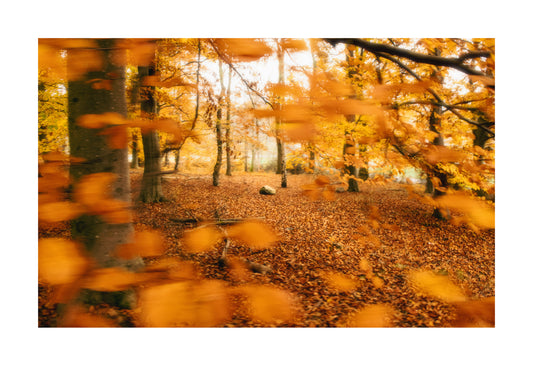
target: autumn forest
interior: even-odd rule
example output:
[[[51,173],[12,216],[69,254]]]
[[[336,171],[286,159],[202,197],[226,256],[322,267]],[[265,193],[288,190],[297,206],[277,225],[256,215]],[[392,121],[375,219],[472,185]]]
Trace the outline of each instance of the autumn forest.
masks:
[[[495,327],[495,40],[450,38],[337,38],[323,39],[261,38],[55,39],[38,39],[38,326],[47,327]]]

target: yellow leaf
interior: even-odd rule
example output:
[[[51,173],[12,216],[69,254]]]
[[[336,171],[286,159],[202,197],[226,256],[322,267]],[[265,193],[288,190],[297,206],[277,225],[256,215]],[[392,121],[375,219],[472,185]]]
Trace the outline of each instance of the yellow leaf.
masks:
[[[344,326],[351,327],[391,327],[392,325],[392,319],[395,311],[389,304],[376,304],[363,307],[362,309],[348,315]]]
[[[77,280],[85,271],[89,264],[88,260],[82,255],[76,243],[60,238],[46,238],[39,240],[38,245],[39,279],[44,282],[54,285],[67,284]]]
[[[467,299],[459,287],[454,284],[447,276],[436,275],[431,271],[418,270],[416,271],[412,271],[409,275],[409,279],[416,290],[429,296],[437,298],[449,303],[466,301]]]
[[[271,230],[269,226],[258,221],[249,220],[235,225],[228,228],[227,231],[229,237],[240,241],[246,245],[258,249],[265,249],[274,245],[277,240],[276,234]]]
[[[211,249],[219,242],[222,237],[221,233],[213,227],[209,226],[204,226],[185,232],[182,240],[185,250],[189,252],[200,252],[207,251]]]

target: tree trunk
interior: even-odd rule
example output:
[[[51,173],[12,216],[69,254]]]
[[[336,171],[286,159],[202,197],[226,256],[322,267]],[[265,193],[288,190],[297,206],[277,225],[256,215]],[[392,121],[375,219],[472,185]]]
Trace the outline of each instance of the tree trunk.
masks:
[[[223,99],[225,91],[223,80],[222,62],[219,58],[219,72],[221,84],[221,90],[220,94],[218,98],[218,102],[216,116],[215,128],[216,136],[217,154],[215,163],[213,171],[213,186],[219,186],[220,169],[222,164],[223,151],[222,130],[222,111]]]
[[[344,174],[348,176],[348,192],[359,192],[358,184],[356,179],[357,175],[357,170],[354,164],[355,154],[356,148],[355,143],[349,130],[345,130],[345,141],[343,147],[343,159],[345,164],[343,170]],[[346,61],[348,70],[347,75],[350,80],[353,80],[355,73],[355,69],[352,65],[351,61],[354,56],[353,50],[347,47]],[[355,119],[355,115],[345,115],[345,119],[355,128],[356,123]],[[357,99],[356,94],[348,96],[351,99]]]
[[[221,122],[222,114],[222,109],[219,103],[217,110],[217,118],[215,126],[216,134],[217,153],[216,160],[213,171],[213,185],[218,187],[219,183],[220,171],[222,163],[223,153],[222,130]]]
[[[174,171],[178,171],[179,166],[180,156],[181,148],[175,151],[175,158]]]
[[[231,148],[232,144],[231,139],[231,128],[230,124],[231,116],[231,101],[230,97],[231,87],[231,68],[228,74],[228,86],[226,92],[226,118],[225,135],[226,157],[226,176],[232,176],[231,165]]]
[[[138,147],[138,137],[136,132],[132,132],[132,158],[130,166],[133,169],[137,169],[139,166]]]
[[[71,166],[70,173],[74,188],[84,176],[102,172],[115,174],[116,178],[110,187],[110,197],[127,203],[131,202],[127,146],[119,149],[110,147],[105,136],[101,134],[103,129],[84,128],[76,124],[76,120],[81,116],[87,114],[102,114],[108,112],[114,112],[126,117],[127,113],[125,86],[125,68],[115,64],[111,57],[117,52],[113,50],[116,41],[109,39],[96,40],[101,50],[104,66],[101,71],[89,72],[81,79],[68,82],[68,119],[70,154],[74,157],[86,159],[83,163]],[[118,259],[114,254],[118,246],[130,242],[133,234],[133,223],[110,223],[98,215],[91,214],[82,216],[71,221],[71,230],[72,238],[82,243],[88,253],[100,266],[109,267],[119,265],[133,266],[142,264],[142,260],[126,262]],[[91,80],[105,78],[108,73],[114,73],[111,89],[96,89],[92,87]],[[74,59],[67,53],[67,70],[79,67],[79,63],[73,63]]]
[[[281,174],[281,185],[282,189],[287,187],[287,176],[286,163],[285,148],[284,143],[281,139],[280,132],[282,120],[276,117],[276,125],[275,129],[278,159],[277,174]],[[278,45],[278,52],[277,50],[279,69],[279,78],[278,83],[283,84],[284,82],[284,52],[280,45]],[[279,105],[280,109],[282,106],[282,100],[280,100]]]
[[[355,164],[353,164],[355,148],[353,141],[346,137],[345,142],[343,146],[343,156],[345,164],[344,167],[343,172],[348,178],[348,192],[359,192],[358,184],[356,178],[357,177]],[[349,134],[345,132],[345,136],[349,136]]]
[[[164,201],[161,179],[161,156],[159,138],[157,131],[150,131],[142,134],[142,138],[144,154],[144,169],[140,195],[140,200],[146,203],[159,202]],[[141,117],[145,118],[152,119],[157,115],[157,104],[154,95],[154,87],[150,86],[143,86],[141,89]],[[155,63],[152,62],[151,66],[138,67],[141,85],[145,76],[151,76],[155,75]]]

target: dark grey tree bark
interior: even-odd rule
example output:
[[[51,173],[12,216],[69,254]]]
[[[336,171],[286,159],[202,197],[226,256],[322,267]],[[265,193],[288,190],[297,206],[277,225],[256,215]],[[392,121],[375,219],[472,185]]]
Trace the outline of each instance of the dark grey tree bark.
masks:
[[[343,171],[348,177],[348,185],[347,192],[359,192],[358,184],[356,179],[357,175],[357,170],[354,163],[355,153],[355,143],[351,137],[350,131],[346,130],[345,133],[345,141],[343,147],[343,159],[345,163]],[[351,64],[351,58],[353,58],[353,49],[347,49],[346,59],[348,70],[347,76],[351,81],[355,74],[355,70]],[[354,125],[356,124],[355,115],[345,115],[345,119],[350,123]],[[349,98],[356,99],[356,94],[349,96]]]
[[[142,134],[142,138],[144,154],[144,168],[140,196],[140,200],[145,203],[160,202],[165,200],[163,194],[161,178],[161,154],[158,131],[152,130]],[[158,114],[157,103],[154,96],[154,88],[150,86],[141,86],[141,117],[152,119]],[[141,85],[144,77],[148,76],[155,75],[155,64],[138,68]]]
[[[117,176],[110,188],[110,197],[127,202],[131,202],[127,147],[120,149],[114,149],[109,146],[105,136],[101,134],[103,129],[90,129],[79,126],[76,121],[81,116],[87,114],[101,114],[107,112],[115,112],[127,117],[127,110],[125,88],[125,71],[123,66],[116,66],[111,58],[114,53],[115,41],[110,39],[97,40],[104,64],[101,70],[87,73],[84,77],[68,83],[68,121],[70,150],[71,156],[86,159],[83,163],[71,165],[70,173],[74,188],[84,176],[102,172],[112,173]],[[83,215],[71,222],[71,232],[73,239],[81,242],[87,251],[96,261],[101,266],[114,266],[123,263],[114,256],[117,246],[131,241],[133,232],[133,223],[112,224],[107,222],[97,215]],[[108,78],[111,73],[113,77],[111,90],[105,89],[96,89],[91,86],[90,80]],[[67,70],[71,68],[73,58],[67,52]]]

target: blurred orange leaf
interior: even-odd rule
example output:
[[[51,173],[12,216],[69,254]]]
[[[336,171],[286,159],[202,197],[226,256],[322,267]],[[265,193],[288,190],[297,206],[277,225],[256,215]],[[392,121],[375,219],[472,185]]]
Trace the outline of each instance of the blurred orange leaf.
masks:
[[[392,319],[395,311],[389,304],[376,304],[363,307],[362,309],[348,315],[344,326],[353,327],[392,327]]]
[[[71,306],[66,312],[65,316],[61,320],[59,325],[62,327],[113,327],[118,325],[110,319],[90,313],[80,306]]]
[[[108,172],[102,172],[87,175],[81,178],[74,190],[74,199],[78,202],[84,205],[97,208],[99,203],[107,198],[110,185],[116,180],[116,175]]]
[[[132,272],[120,267],[111,267],[109,268],[103,268],[94,270],[84,279],[83,286],[85,288],[97,291],[102,291],[107,292],[124,290],[137,285],[138,284],[154,278],[157,274],[139,273]]]
[[[262,40],[250,38],[218,38],[213,40],[214,45],[225,55],[233,60],[247,62],[256,60],[273,53],[273,49]]]
[[[76,124],[82,127],[92,129],[99,129],[105,127],[109,125],[121,125],[127,123],[127,119],[120,114],[115,112],[107,112],[102,114],[86,114],[81,116],[76,119]]]
[[[242,286],[238,290],[248,297],[250,317],[254,320],[272,324],[278,324],[284,322],[288,322],[293,318],[295,305],[292,296],[286,291],[270,286]]]
[[[61,238],[45,238],[38,241],[39,273],[39,279],[44,282],[53,285],[65,284],[73,282],[79,278],[88,268],[89,262],[81,253],[77,243]]]
[[[351,278],[341,273],[335,272],[323,272],[321,275],[326,281],[329,287],[339,292],[350,292],[356,289],[359,285],[358,281]]]
[[[182,240],[185,250],[189,252],[200,252],[207,251],[213,248],[222,238],[222,234],[217,230],[211,226],[204,226],[185,232]]]
[[[74,203],[66,201],[61,201],[57,202],[52,202],[39,205],[39,219],[48,222],[54,222],[65,221],[73,219],[77,217],[83,213],[84,209],[81,205]]]
[[[232,226],[227,229],[228,236],[241,242],[248,246],[258,249],[265,249],[274,245],[277,240],[277,236],[268,225],[267,225],[258,221],[249,220]]]
[[[228,295],[223,282],[216,280],[206,280],[208,281],[194,282],[187,281],[153,286],[142,290],[139,297],[140,317],[146,327],[171,327],[180,326],[209,327],[219,325],[231,317]]]
[[[429,296],[437,298],[449,303],[456,302],[462,302],[468,300],[459,287],[454,284],[447,276],[439,275],[435,275],[432,271],[418,270],[416,271],[412,271],[409,275],[409,279],[412,283],[414,288],[418,291]]]

